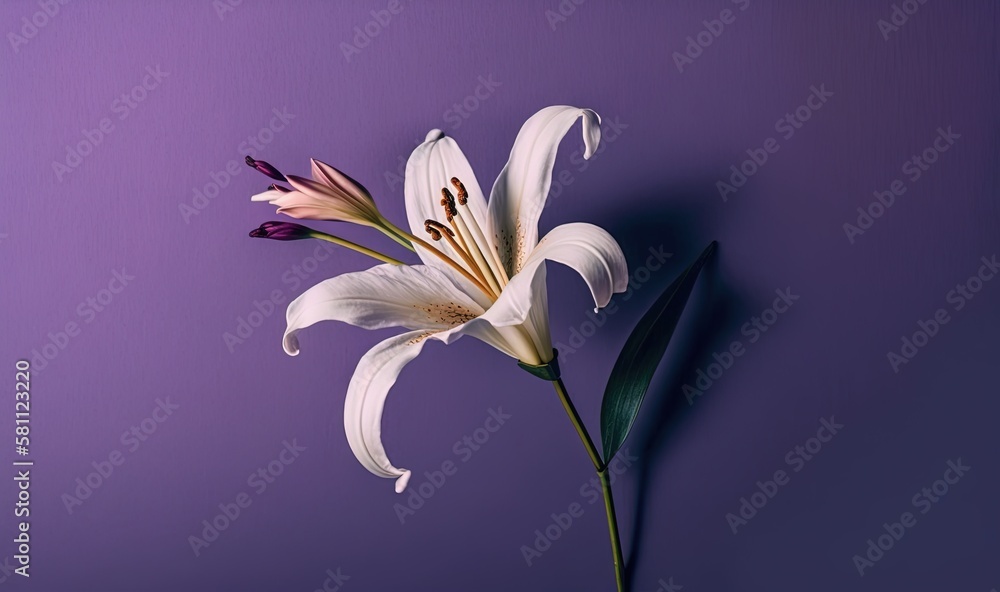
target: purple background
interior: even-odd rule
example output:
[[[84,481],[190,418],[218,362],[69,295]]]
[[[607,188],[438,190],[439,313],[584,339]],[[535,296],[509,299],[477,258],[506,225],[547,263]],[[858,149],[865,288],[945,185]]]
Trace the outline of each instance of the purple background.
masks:
[[[721,241],[627,446],[639,460],[614,486],[636,591],[682,585],[685,592],[735,590],[964,590],[982,592],[1000,586],[996,338],[1000,323],[1000,281],[993,281],[956,313],[945,296],[1000,248],[998,237],[998,4],[930,0],[885,40],[876,21],[891,18],[893,2],[711,2],[562,2],[565,20],[551,20],[559,1],[405,3],[370,43],[346,59],[343,49],[387,2],[244,2],[226,13],[204,1],[71,2],[21,44],[8,40],[2,59],[4,214],[0,220],[3,328],[0,356],[12,392],[15,361],[43,348],[73,321],[80,332],[32,377],[32,579],[0,573],[0,590],[316,590],[332,569],[350,577],[341,590],[613,590],[604,510],[579,491],[593,472],[551,389],[484,344],[465,339],[454,347],[432,346],[405,371],[387,406],[383,429],[390,456],[415,472],[413,486],[450,459],[460,470],[401,525],[391,482],[373,477],[355,461],[342,432],[342,396],[358,357],[386,335],[328,323],[304,332],[298,359],[282,353],[283,305],[231,349],[223,338],[275,291],[286,302],[320,279],[370,265],[363,257],[340,250],[314,267],[314,244],[250,240],[247,231],[276,214],[248,198],[268,182],[242,165],[216,197],[185,218],[196,197],[283,108],[294,116],[258,153],[283,169],[304,174],[311,155],[334,164],[366,184],[390,218],[403,220],[402,186],[391,175],[426,131],[439,126],[458,140],[488,190],[524,120],[541,106],[567,104],[594,108],[620,131],[584,170],[578,127],[566,139],[555,168],[571,179],[542,218],[543,230],[577,219],[603,225],[621,241],[634,273],[656,247],[673,254],[661,271],[637,274],[636,290],[595,330],[584,284],[568,270],[550,265],[553,340],[580,345],[574,331],[594,332],[563,364],[567,383],[596,437],[602,385],[629,330],[663,287],[713,238]],[[913,506],[911,498],[959,458],[973,468],[861,578],[851,558]],[[901,166],[949,126],[962,136],[852,245],[842,227],[902,175]],[[680,392],[734,340],[749,341],[739,328],[770,305],[776,289],[790,288],[800,299],[690,406]],[[734,535],[725,517],[756,491],[831,416],[846,426]],[[197,558],[187,540],[241,492],[250,492],[252,504]],[[772,136],[781,147],[737,193],[722,201],[715,184]],[[951,320],[896,374],[886,356],[941,307]],[[585,512],[529,567],[520,551],[575,501]],[[307,449],[259,496],[246,482],[293,438]],[[70,514],[63,498],[116,449],[126,461]],[[736,18],[681,73],[673,56],[727,8]],[[167,397],[180,407],[133,453],[119,439]],[[804,103],[815,85],[834,93],[790,139],[776,131],[775,122]],[[512,416],[466,463],[452,447],[482,425],[492,407]],[[78,167],[59,176],[52,167],[106,117],[113,127]],[[0,559],[12,556],[14,484],[7,475],[0,490]],[[3,32],[17,35],[40,8],[35,1],[5,1],[0,11]],[[114,102],[157,66],[169,74],[133,108]],[[118,270],[135,277],[100,313],[90,306]],[[12,460],[12,394],[1,407],[3,458]],[[342,234],[402,254],[389,242],[353,227]],[[306,281],[291,282],[296,264],[312,270]],[[482,77],[499,85],[472,100]]]

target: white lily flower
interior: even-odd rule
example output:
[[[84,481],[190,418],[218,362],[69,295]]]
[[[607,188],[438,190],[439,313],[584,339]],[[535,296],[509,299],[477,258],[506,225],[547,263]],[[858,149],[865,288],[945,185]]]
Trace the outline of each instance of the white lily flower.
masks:
[[[582,118],[585,158],[593,156],[600,139],[600,118],[592,110],[556,105],[537,112],[523,125],[487,203],[469,163],[455,141],[434,129],[413,152],[406,166],[405,197],[412,242],[424,265],[380,265],[365,271],[343,274],[310,288],[289,305],[283,347],[290,356],[299,353],[297,331],[321,321],[334,320],[369,329],[400,327],[408,330],[375,346],[360,360],[347,391],[344,419],[348,442],[361,464],[377,476],[396,479],[396,492],[404,491],[411,472],[391,464],[381,441],[381,422],[386,396],[406,364],[417,356],[429,338],[448,343],[468,334],[527,364],[541,365],[554,359],[549,328],[544,261],[556,261],[577,270],[588,286],[598,308],[607,305],[612,295],[627,288],[627,266],[619,244],[604,230],[588,223],[559,225],[538,241],[538,221],[549,191],[557,146],[576,120]],[[429,232],[435,245],[416,238]]]

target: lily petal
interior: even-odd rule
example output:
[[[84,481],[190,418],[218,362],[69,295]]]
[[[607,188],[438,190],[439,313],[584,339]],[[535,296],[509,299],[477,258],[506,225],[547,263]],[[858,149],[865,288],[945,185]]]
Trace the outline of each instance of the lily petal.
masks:
[[[372,202],[373,200],[369,192],[359,183],[334,167],[316,159],[311,159],[311,174],[314,180],[333,190],[342,192],[347,194],[360,202]]]
[[[388,339],[378,344],[362,357],[358,364],[347,391],[344,415],[345,432],[352,451],[363,466],[377,476],[396,479],[395,489],[398,494],[404,491],[410,476],[410,470],[397,468],[389,460],[381,440],[381,423],[385,401],[390,390],[404,367],[420,353],[428,333],[423,331],[412,331]]]
[[[541,240],[527,258],[524,267],[526,273],[546,260],[558,262],[572,268],[579,273],[590,289],[597,308],[601,308],[607,305],[614,293],[624,292],[628,285],[628,272],[627,263],[620,247],[613,237],[605,230],[595,225],[584,223],[570,223],[555,227]]]
[[[514,276],[504,289],[498,300],[481,318],[498,327],[524,323],[543,361],[550,361],[552,356],[550,331],[548,325],[544,261],[549,260],[565,264],[578,272],[590,288],[597,307],[607,306],[613,293],[624,292],[628,284],[627,264],[618,243],[605,231],[597,226],[583,223],[573,223],[556,227],[546,235],[526,260],[521,272]]]
[[[462,324],[482,314],[484,310],[460,288],[450,274],[425,266],[379,265],[364,271],[347,273],[324,281],[309,289],[289,304],[287,311],[287,326],[283,340],[284,350],[291,356],[299,353],[297,331],[321,321],[339,321],[368,329],[375,329],[398,326],[423,331],[441,331]]]
[[[428,133],[424,142],[413,151],[407,163],[404,178],[404,192],[407,216],[411,232],[416,236],[426,239],[425,221],[429,219],[445,222],[445,212],[440,203],[442,187],[454,191],[451,180],[454,176],[463,182],[468,192],[468,201],[466,206],[460,208],[460,214],[471,213],[487,237],[491,236],[487,225],[489,221],[485,199],[478,181],[464,154],[455,141],[436,128]],[[417,253],[425,264],[436,267],[447,267],[442,261],[418,248]],[[461,259],[447,243],[438,243],[438,247],[455,260]],[[493,247],[480,245],[480,249]]]
[[[479,316],[461,325],[433,334],[434,338],[449,344],[465,334],[481,340],[512,357],[527,363],[536,364],[552,359],[552,348],[549,335],[547,315],[547,299],[544,266],[534,265],[521,281],[515,276],[488,310]]]
[[[258,202],[265,202],[272,203],[288,193],[286,192],[274,189],[268,189],[261,193],[255,194],[251,197],[251,201]]]
[[[329,187],[323,183],[293,175],[287,175],[288,181],[295,191],[282,193],[272,200],[270,191],[254,196],[252,200],[257,201],[266,200],[279,208],[278,212],[297,218],[344,221],[371,226],[377,226],[381,219],[373,201],[361,199],[338,189]]]
[[[585,223],[572,223],[556,227],[545,236],[527,258],[521,271],[511,279],[498,298],[483,314],[465,324],[434,334],[434,338],[449,344],[462,335],[472,335],[525,362],[536,363],[531,359],[536,355],[546,362],[553,358],[548,314],[545,261],[550,260],[569,266],[579,273],[589,287],[597,308],[606,306],[614,293],[625,292],[628,284],[627,264],[622,250],[611,235],[599,227]],[[527,334],[522,333],[518,325],[523,325]]]
[[[588,159],[596,152],[601,136],[600,119],[595,111],[567,106],[551,106],[541,110],[528,119],[519,131],[507,163],[494,184],[489,203],[491,226],[503,262],[511,276],[520,271],[538,239],[538,221],[543,210],[551,184],[553,167],[560,142],[578,118],[583,118],[584,158]]]
[[[466,335],[476,338],[488,344],[509,356],[519,360],[531,360],[536,354],[526,335],[519,333],[519,322],[510,317],[501,318],[500,309],[491,317],[481,316],[447,330],[437,332],[430,336],[449,345],[459,338]]]

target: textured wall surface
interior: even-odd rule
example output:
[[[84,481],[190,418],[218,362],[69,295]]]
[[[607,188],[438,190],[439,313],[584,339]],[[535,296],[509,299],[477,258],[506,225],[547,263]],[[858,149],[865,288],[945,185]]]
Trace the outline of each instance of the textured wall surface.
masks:
[[[281,351],[285,304],[314,282],[370,265],[360,254],[316,250],[316,244],[251,241],[246,232],[277,215],[248,199],[268,182],[240,162],[249,151],[292,172],[306,173],[309,156],[331,162],[366,184],[389,217],[404,220],[401,164],[428,129],[441,128],[460,143],[487,190],[503,165],[519,127],[535,111],[552,103],[594,108],[604,117],[604,149],[584,163],[578,127],[563,142],[542,231],[567,221],[588,221],[605,227],[622,243],[634,280],[611,314],[593,315],[584,284],[567,268],[549,265],[552,334],[564,355],[565,380],[596,434],[603,384],[630,329],[661,290],[714,238],[721,248],[700,282],[630,440],[615,489],[634,591],[948,590],[982,592],[1000,587],[1000,500],[997,368],[1000,284],[990,269],[1000,252],[998,196],[998,3],[930,0],[627,2],[528,0],[513,2],[47,1],[3,1],[2,102],[0,253],[3,389],[0,448],[6,462],[31,458],[30,579],[15,575],[15,467],[0,478],[0,590],[79,591],[267,590],[604,591],[614,587],[603,508],[590,485],[593,470],[551,389],[481,342],[431,345],[403,374],[387,405],[382,431],[391,457],[415,471],[411,487],[430,498],[401,495],[357,464],[343,434],[343,396],[358,358],[389,334],[326,323],[302,333],[303,354],[293,359]],[[31,452],[20,458],[14,448],[15,361],[32,358]],[[249,504],[197,555],[189,541],[242,495]],[[468,446],[492,412],[510,416],[485,442]],[[355,227],[342,233],[405,257],[404,251]],[[568,529],[555,525],[574,503],[580,508]],[[433,473],[449,460],[458,469],[442,483]],[[251,477],[271,465],[277,477]]]

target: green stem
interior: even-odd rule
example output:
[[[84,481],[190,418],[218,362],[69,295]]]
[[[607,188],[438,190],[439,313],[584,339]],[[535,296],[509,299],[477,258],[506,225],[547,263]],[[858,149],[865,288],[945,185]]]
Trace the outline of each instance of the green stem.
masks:
[[[390,238],[412,252],[415,250],[411,242],[398,232],[399,229],[386,220],[384,220],[385,225],[376,226],[376,228],[385,234]]]
[[[582,420],[570,399],[565,386],[560,378],[552,382],[561,402],[586,449],[597,472],[600,474],[604,467],[599,454]]]
[[[608,468],[601,460],[600,454],[570,398],[565,386],[561,379],[557,379],[552,383],[559,398],[587,451],[600,479],[604,498],[613,556],[617,588],[618,592],[624,592],[625,588],[624,563],[609,475]]]
[[[614,504],[609,476],[607,467],[602,471],[598,472],[602,486],[609,530],[614,557],[615,574],[617,587],[619,592],[623,592],[625,588],[625,569]]]
[[[345,239],[317,231],[315,231],[309,236],[345,247],[387,263],[395,265],[404,265],[404,262],[395,259],[381,253]]]

